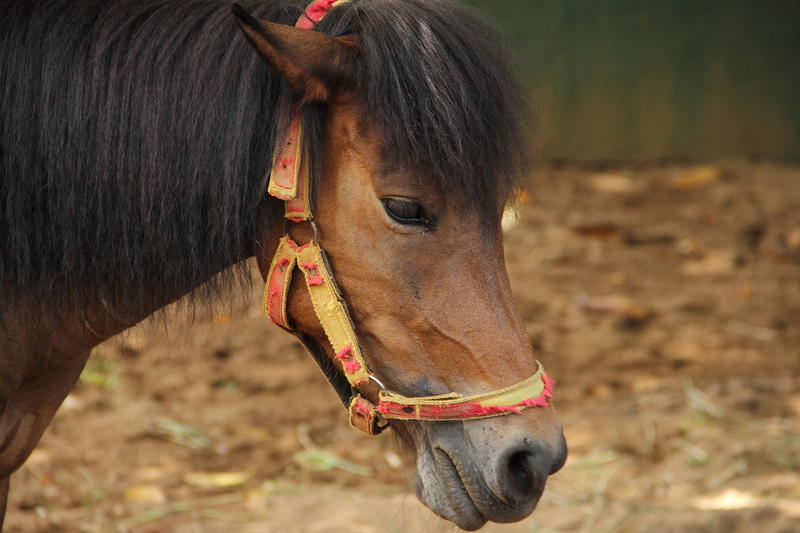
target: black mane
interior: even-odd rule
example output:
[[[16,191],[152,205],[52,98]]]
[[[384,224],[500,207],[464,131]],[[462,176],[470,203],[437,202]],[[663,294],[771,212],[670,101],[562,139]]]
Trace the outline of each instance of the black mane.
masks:
[[[0,46],[0,298],[26,295],[55,313],[100,304],[123,313],[133,296],[158,302],[225,271],[208,289],[214,291],[229,281],[242,278],[242,269],[228,269],[253,254],[254,240],[266,225],[278,223],[280,203],[265,199],[266,176],[275,144],[277,116],[289,93],[277,76],[264,66],[242,36],[226,2],[211,0],[3,0]],[[399,168],[424,169],[427,178],[471,200],[478,210],[493,206],[497,194],[504,198],[519,173],[523,147],[519,124],[521,100],[495,35],[467,9],[436,0],[358,0],[335,9],[316,29],[334,35],[357,33],[364,51],[357,97],[384,136],[389,164]],[[293,24],[307,1],[241,2],[257,18]],[[310,132],[318,137],[325,108],[311,105],[304,116]]]

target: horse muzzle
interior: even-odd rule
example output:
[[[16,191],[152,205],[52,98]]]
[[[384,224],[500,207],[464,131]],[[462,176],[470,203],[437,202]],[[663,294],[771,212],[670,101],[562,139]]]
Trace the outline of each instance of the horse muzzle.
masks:
[[[503,427],[503,418],[463,422],[441,422],[426,425],[423,432],[427,438],[425,444],[418,448],[416,487],[418,498],[437,514],[466,530],[476,530],[489,521],[505,523],[522,520],[534,510],[544,490],[547,477],[560,469],[566,460],[567,448],[561,433],[551,442]]]

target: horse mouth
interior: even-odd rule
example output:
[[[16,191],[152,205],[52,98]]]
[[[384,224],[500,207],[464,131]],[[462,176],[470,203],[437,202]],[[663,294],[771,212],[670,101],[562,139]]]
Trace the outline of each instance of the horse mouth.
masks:
[[[506,523],[522,520],[532,513],[544,491],[547,477],[559,469],[564,462],[566,447],[562,437],[560,446],[551,451],[550,447],[533,443],[509,447],[497,446],[492,450],[480,450],[449,438],[438,439],[423,448],[418,455],[416,480],[416,492],[420,500],[439,516],[452,522],[462,529],[472,531],[480,528],[488,521]]]

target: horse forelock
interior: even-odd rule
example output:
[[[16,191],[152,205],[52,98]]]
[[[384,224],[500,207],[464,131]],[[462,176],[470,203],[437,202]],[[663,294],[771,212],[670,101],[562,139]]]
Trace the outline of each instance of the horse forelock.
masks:
[[[363,53],[359,65],[356,101],[382,138],[388,167],[420,173],[450,195],[458,195],[471,206],[482,211],[494,210],[524,175],[528,156],[524,122],[530,116],[526,98],[515,76],[502,36],[474,10],[444,0],[355,0],[340,6],[318,24],[317,29],[332,35],[356,34]]]

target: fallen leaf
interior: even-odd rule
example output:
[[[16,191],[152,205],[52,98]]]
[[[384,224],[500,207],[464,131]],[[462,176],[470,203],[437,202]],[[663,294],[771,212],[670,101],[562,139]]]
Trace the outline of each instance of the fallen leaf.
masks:
[[[693,340],[677,337],[669,340],[661,345],[661,351],[665,359],[674,362],[672,363],[693,364],[702,361],[707,357],[708,349],[703,345]]]
[[[305,450],[294,454],[292,458],[297,464],[305,468],[316,471],[324,471],[337,468],[356,475],[364,476],[368,476],[372,474],[372,469],[367,466],[361,465],[348,461],[337,456],[333,453],[318,447],[313,442],[309,433],[310,429],[307,423],[298,424],[297,431],[297,436],[298,440]]]
[[[683,191],[695,189],[705,186],[718,180],[722,173],[720,167],[715,165],[705,165],[693,167],[680,172],[674,176],[669,182],[669,188]]]
[[[134,485],[125,490],[124,496],[126,500],[147,503],[153,503],[160,504],[166,502],[166,496],[163,489],[155,485]]]
[[[137,470],[135,473],[135,479],[142,481],[157,481],[163,479],[169,475],[166,469],[160,466],[147,466]]]
[[[335,468],[357,475],[364,476],[368,476],[372,474],[372,469],[367,466],[357,464],[340,458],[328,451],[317,448],[295,453],[293,456],[293,460],[302,467],[315,471],[326,471]]]
[[[204,435],[195,427],[164,418],[160,418],[155,420],[152,426],[149,430],[151,433],[164,438],[174,443],[194,449],[211,449],[212,445],[208,438]]]
[[[675,246],[676,250],[682,255],[691,255],[695,256],[701,254],[703,251],[703,247],[698,241],[694,239],[685,238],[678,241]]]
[[[671,441],[672,445],[686,453],[689,465],[695,467],[699,467],[706,466],[709,462],[711,458],[709,452],[699,446],[684,439],[676,438]]]
[[[616,173],[606,173],[593,176],[589,181],[590,187],[596,191],[602,193],[624,195],[633,193],[636,189],[634,182],[628,177],[622,174]]]
[[[734,322],[728,325],[724,328],[731,333],[744,337],[764,342],[769,342],[775,339],[777,333],[772,329],[743,322]]]
[[[608,239],[616,236],[618,232],[617,228],[612,224],[590,224],[586,225],[580,225],[571,227],[570,230],[574,233],[582,237],[602,239]]]
[[[630,298],[619,295],[611,295],[595,298],[579,300],[579,307],[583,310],[590,313],[607,314],[615,316],[631,322],[637,323],[642,322],[650,316],[650,312],[644,307]]]
[[[734,253],[728,250],[722,249],[709,250],[701,259],[686,261],[681,266],[681,271],[684,275],[691,276],[716,275],[733,273],[735,266],[736,258]]]
[[[249,473],[245,472],[189,472],[182,477],[187,484],[200,487],[214,487],[223,488],[241,486],[251,477]]]
[[[116,363],[114,361],[98,359],[99,360],[91,360],[91,358],[84,368],[80,375],[80,381],[85,384],[97,386],[108,389],[115,389],[119,384],[118,371]]]
[[[715,403],[712,400],[708,395],[694,385],[691,380],[687,380],[684,384],[684,388],[689,406],[695,410],[716,418],[722,418],[726,416],[726,411]]]
[[[706,510],[728,510],[752,508],[758,506],[760,500],[754,495],[731,488],[729,488],[717,495],[697,498],[695,504],[699,509]]]

